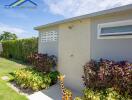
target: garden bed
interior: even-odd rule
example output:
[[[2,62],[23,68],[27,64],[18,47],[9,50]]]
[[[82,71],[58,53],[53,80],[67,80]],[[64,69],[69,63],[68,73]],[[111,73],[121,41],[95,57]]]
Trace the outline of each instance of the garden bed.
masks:
[[[57,77],[59,73],[56,71],[48,73],[44,73],[37,70],[33,68],[22,68],[24,69],[20,69],[16,71],[13,73],[12,74],[13,77],[10,82],[11,82],[11,84],[17,88],[22,92],[26,93],[27,94],[31,94],[36,91],[43,90],[41,89],[46,89],[55,84],[56,84],[57,80]]]
[[[8,86],[18,93],[27,97],[32,94],[35,93],[30,89],[26,89],[22,88],[14,82],[10,82],[6,84],[8,85]]]

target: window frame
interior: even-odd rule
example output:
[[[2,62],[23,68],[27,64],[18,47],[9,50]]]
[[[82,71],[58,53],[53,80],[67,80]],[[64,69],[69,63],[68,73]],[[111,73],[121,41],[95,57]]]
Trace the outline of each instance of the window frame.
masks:
[[[132,38],[132,31],[128,32],[118,32],[112,33],[102,34],[101,32],[102,28],[113,27],[123,26],[132,25],[132,20],[123,20],[125,21],[121,21],[111,22],[98,24],[97,31],[97,38],[100,39],[113,39],[117,38],[115,39],[126,38]]]

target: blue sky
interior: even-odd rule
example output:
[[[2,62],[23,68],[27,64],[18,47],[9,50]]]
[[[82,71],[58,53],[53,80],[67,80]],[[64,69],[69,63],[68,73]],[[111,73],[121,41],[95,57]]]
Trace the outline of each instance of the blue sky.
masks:
[[[74,17],[72,16],[77,16],[89,13],[95,12],[101,10],[107,9],[119,6],[130,4],[132,3],[132,0],[31,0],[38,4],[37,8],[32,9],[26,8],[5,8],[4,4],[5,5],[11,4],[13,2],[17,0],[0,0],[0,34],[4,31],[8,31],[16,33],[19,38],[27,38],[31,37],[38,36],[37,31],[33,30],[33,27],[40,25],[46,24],[52,22],[53,22],[67,18]],[[25,4],[25,6],[28,6],[30,4]]]

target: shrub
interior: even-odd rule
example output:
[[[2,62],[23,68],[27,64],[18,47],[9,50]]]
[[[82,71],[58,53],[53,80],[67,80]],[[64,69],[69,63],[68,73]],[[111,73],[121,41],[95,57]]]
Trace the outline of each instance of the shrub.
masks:
[[[114,88],[114,90],[118,92],[122,95],[127,97],[130,96],[131,96],[132,99],[131,93],[132,95],[132,64],[126,61],[123,61],[117,62],[104,59],[100,59],[100,61],[96,61],[92,60],[85,65],[84,68],[84,74],[83,78],[84,84],[87,88],[97,89],[110,88],[108,87]]]
[[[25,69],[16,70],[18,71],[14,72],[14,81],[19,85],[24,88],[29,88],[35,91],[47,88],[51,85],[51,81],[52,81],[49,74],[44,74],[46,73],[39,72],[36,70],[32,68],[23,68]]]
[[[84,85],[87,87],[94,87],[98,84],[96,83],[97,75],[97,71],[98,67],[97,66],[97,62],[92,60],[88,63],[86,63],[86,65],[84,67],[84,76],[82,77],[84,82]]]
[[[74,100],[83,100],[79,97],[75,97]]]
[[[55,72],[50,72],[49,75],[52,81],[51,85],[52,83],[52,85],[56,83],[59,75],[60,73],[57,71],[53,71]]]
[[[38,39],[36,38],[32,38],[30,39],[26,39],[14,40],[4,41],[0,43],[2,43],[3,51],[1,55],[2,56],[8,58],[12,58],[18,60],[25,61],[23,62],[27,61],[27,56],[32,53],[35,52],[37,52],[38,48]]]
[[[112,88],[102,89],[101,90],[91,89],[88,88],[84,90],[84,93],[83,100],[127,100],[123,97],[117,92]]]
[[[80,97],[77,97],[73,100],[130,100],[129,97],[126,97],[126,98],[122,96],[116,91],[115,92],[114,88],[109,88],[105,89],[107,88],[101,89],[97,89],[87,88],[83,90],[83,95],[80,99]]]
[[[56,65],[57,60],[55,59],[58,59],[54,56],[48,56],[48,54],[42,54],[34,53],[28,56],[28,58],[30,63],[35,66],[36,69],[43,72],[50,72],[51,68],[55,67]]]

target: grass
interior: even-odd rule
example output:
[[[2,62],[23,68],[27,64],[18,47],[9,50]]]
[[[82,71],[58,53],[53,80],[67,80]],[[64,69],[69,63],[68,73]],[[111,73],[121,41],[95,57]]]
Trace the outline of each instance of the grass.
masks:
[[[26,97],[21,95],[8,86],[6,81],[2,80],[1,77],[6,75],[9,76],[9,73],[14,71],[20,68],[25,67],[26,67],[26,66],[13,61],[2,58],[0,58],[0,100],[28,100]]]

